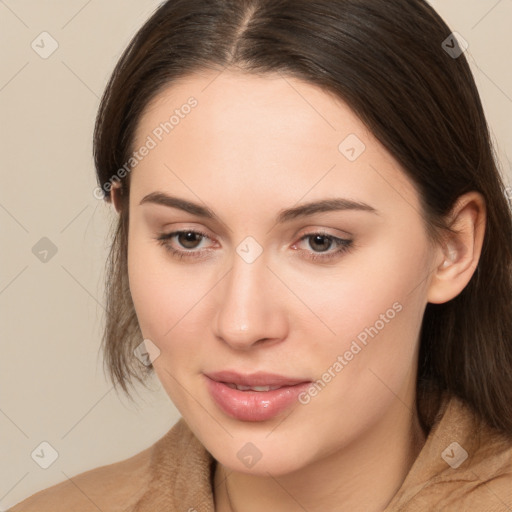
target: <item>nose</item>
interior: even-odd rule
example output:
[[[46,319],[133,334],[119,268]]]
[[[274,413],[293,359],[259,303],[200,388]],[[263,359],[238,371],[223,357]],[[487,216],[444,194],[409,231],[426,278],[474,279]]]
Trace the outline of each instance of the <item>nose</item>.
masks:
[[[278,343],[286,338],[288,330],[288,324],[282,285],[271,270],[267,267],[266,260],[261,256],[254,262],[248,263],[235,254],[233,265],[230,271],[218,286],[217,309],[214,325],[215,335],[231,348],[238,350],[249,350],[257,346],[268,346]]]

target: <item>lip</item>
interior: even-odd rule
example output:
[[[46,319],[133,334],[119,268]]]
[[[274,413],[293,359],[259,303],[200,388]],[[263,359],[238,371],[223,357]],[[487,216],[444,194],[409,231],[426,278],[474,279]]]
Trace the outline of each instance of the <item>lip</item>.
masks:
[[[298,396],[310,386],[311,382],[303,379],[298,379],[262,372],[243,375],[233,371],[224,371],[204,374],[208,390],[213,400],[222,411],[233,418],[243,421],[263,421],[271,419],[290,407],[298,400]],[[248,386],[280,386],[279,389],[264,391],[241,391],[228,386],[227,383]]]
[[[292,378],[270,373],[262,372],[258,372],[244,375],[234,371],[228,370],[229,371],[212,372],[204,374],[209,378],[218,382],[232,383],[237,385],[254,386],[291,386],[307,382],[311,382],[306,379]]]

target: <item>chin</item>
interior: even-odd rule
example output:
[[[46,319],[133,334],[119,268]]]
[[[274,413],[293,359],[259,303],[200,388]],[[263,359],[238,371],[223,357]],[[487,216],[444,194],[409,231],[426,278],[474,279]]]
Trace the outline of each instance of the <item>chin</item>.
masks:
[[[298,454],[289,453],[287,457],[286,454],[277,455],[273,454],[266,456],[263,455],[260,460],[250,467],[239,460],[238,457],[215,457],[221,464],[230,470],[236,472],[254,476],[268,477],[270,475],[277,477],[293,473],[308,465],[308,461],[304,459],[297,460],[296,455]]]
[[[282,426],[277,428],[281,431],[269,434],[274,427],[269,426],[258,433],[249,433],[247,429],[242,430],[226,427],[233,437],[223,432],[222,436],[212,436],[212,431],[205,432],[205,436],[200,435],[201,442],[217,461],[230,470],[250,475],[263,477],[284,475],[297,471],[314,462],[318,452],[311,443],[305,449],[304,436],[300,436],[296,439]]]

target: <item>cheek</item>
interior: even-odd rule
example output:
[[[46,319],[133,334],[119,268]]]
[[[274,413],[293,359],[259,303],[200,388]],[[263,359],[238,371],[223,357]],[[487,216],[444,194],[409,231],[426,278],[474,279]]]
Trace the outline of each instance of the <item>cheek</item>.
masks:
[[[155,267],[154,254],[134,237],[129,241],[128,256],[128,271],[130,291],[141,330],[144,336],[151,339],[158,338],[162,335],[163,325],[156,324],[156,319],[163,320],[162,314],[166,311],[172,311],[168,302],[170,296],[166,291],[166,283],[163,279],[161,268]]]
[[[301,397],[306,411],[316,411],[310,414],[322,414],[330,410],[337,421],[326,421],[325,429],[335,438],[342,430],[350,437],[350,433],[361,432],[386,414],[390,407],[400,407],[402,402],[407,403],[409,392],[414,388],[418,339],[424,307],[425,285],[417,285],[425,278],[426,268],[425,254],[420,246],[408,253],[410,257],[404,256],[401,251],[393,252],[389,247],[380,251],[380,258],[360,259],[351,269],[325,287],[324,292],[333,302],[321,301],[318,293],[319,315],[337,334],[324,337],[305,349],[303,359],[312,361],[317,379],[309,394]]]
[[[362,250],[348,258],[329,279],[317,280],[316,284],[302,277],[302,287],[299,292],[308,297],[308,303],[331,332],[316,323],[327,335],[320,337],[306,336],[309,340],[309,352],[314,354],[318,365],[315,370],[324,372],[325,380],[329,380],[328,372],[336,374],[338,394],[348,392],[354,397],[367,395],[375,385],[383,387],[381,379],[392,389],[398,390],[414,367],[419,332],[425,306],[426,280],[428,273],[428,249],[420,232],[416,238],[413,229],[407,243],[387,239],[373,245],[371,250]]]
[[[158,348],[160,352],[153,365],[156,375],[172,401],[179,410],[186,410],[188,406],[187,394],[182,392],[183,384],[188,374],[195,373],[193,366],[194,355],[198,354],[201,340],[198,336],[188,335],[184,330],[194,314],[194,306],[203,295],[196,282],[179,269],[179,265],[172,265],[169,261],[170,256],[160,247],[148,242],[130,243],[128,253],[128,270],[130,289],[138,321],[144,338],[150,339]]]
[[[144,234],[139,235],[135,228],[128,243],[128,271],[130,291],[140,327],[144,337],[149,339],[159,347],[162,359],[156,361],[154,367],[164,364],[174,367],[187,358],[187,354],[199,349],[203,341],[198,334],[204,331],[205,319],[200,317],[204,307],[204,300],[212,284],[206,279],[198,276],[199,272],[191,272],[177,262],[166,250]],[[208,277],[202,273],[202,277]]]

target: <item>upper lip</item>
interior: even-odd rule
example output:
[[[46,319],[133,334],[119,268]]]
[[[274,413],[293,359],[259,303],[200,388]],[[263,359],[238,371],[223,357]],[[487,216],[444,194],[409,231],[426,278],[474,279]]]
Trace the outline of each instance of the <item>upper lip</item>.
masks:
[[[311,382],[306,379],[286,377],[281,375],[263,372],[258,372],[250,374],[241,374],[234,371],[225,370],[227,371],[210,372],[204,374],[209,378],[218,382],[222,382],[245,386],[289,386],[309,382]]]

